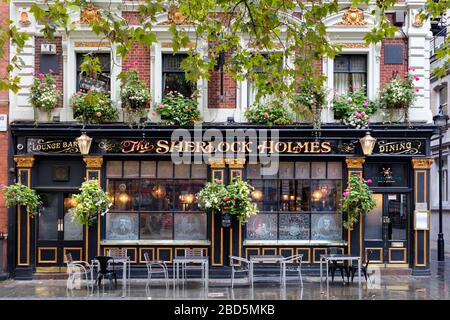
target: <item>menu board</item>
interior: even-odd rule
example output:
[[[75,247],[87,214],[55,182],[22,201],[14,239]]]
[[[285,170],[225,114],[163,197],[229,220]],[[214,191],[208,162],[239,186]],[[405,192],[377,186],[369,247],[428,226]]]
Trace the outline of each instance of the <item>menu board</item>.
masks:
[[[93,90],[99,92],[109,93],[110,91],[110,77],[106,74],[102,73],[96,78],[89,77],[82,74],[80,76],[79,85],[81,91],[86,92],[90,90]]]

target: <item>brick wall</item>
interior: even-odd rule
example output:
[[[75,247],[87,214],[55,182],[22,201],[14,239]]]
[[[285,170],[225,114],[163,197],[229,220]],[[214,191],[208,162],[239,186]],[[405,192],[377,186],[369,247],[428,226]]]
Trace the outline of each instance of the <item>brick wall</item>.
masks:
[[[138,18],[140,14],[138,12],[128,11],[123,11],[122,14],[122,18],[126,20],[130,25],[137,25],[138,23]]]
[[[208,108],[226,108],[231,109],[236,108],[236,87],[237,85],[236,80],[233,79],[231,75],[224,72],[223,75],[223,94],[221,97],[221,73],[219,68],[218,68],[211,72],[209,81],[208,82]],[[225,60],[228,58],[229,54],[228,52],[225,56]]]
[[[132,49],[128,53],[126,58],[123,64],[123,69],[126,70],[131,67],[137,70],[140,79],[146,82],[150,88],[150,50],[143,45],[139,44],[133,44]]]
[[[0,132],[0,185],[7,185],[8,181],[8,136],[7,132]],[[4,204],[3,195],[0,191],[0,232],[8,233],[8,211]],[[8,90],[0,91],[0,114],[8,114]],[[9,60],[8,55],[9,50],[8,46],[8,42],[7,40],[4,48],[5,56],[0,59],[0,77],[5,77],[7,62]],[[0,2],[0,23],[3,23],[9,16],[9,3]],[[3,252],[3,256],[0,256],[0,273],[6,269],[6,260],[7,254],[6,245],[6,241],[0,240],[0,245],[3,245],[3,250],[0,250],[0,252]]]
[[[41,37],[35,37],[35,74],[39,74],[40,70],[41,44],[45,43],[50,44],[55,44],[56,46],[58,61],[58,74],[55,74],[54,77],[57,87],[62,96],[63,90],[63,65],[62,46],[61,41],[62,41],[61,37],[56,37],[52,40]]]
[[[408,47],[407,43],[407,39],[386,39],[382,41],[381,53],[380,68],[380,90],[383,88],[384,84],[390,81],[396,75],[403,77],[407,72],[408,65],[407,61]],[[403,59],[404,63],[400,65],[401,64],[384,64],[384,49],[386,44],[391,45],[403,45]]]

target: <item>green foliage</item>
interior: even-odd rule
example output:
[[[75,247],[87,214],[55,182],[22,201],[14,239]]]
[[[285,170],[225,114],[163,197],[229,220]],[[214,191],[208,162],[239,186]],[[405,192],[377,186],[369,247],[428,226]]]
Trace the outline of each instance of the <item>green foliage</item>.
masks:
[[[250,216],[258,213],[257,207],[251,198],[251,194],[254,189],[251,185],[241,179],[235,179],[232,183],[227,186],[220,184],[207,183],[197,195],[199,206],[204,209],[211,209],[224,212],[225,211],[237,217],[243,225],[247,221]]]
[[[350,175],[348,183],[348,186],[341,199],[340,206],[340,212],[347,212],[347,220],[343,222],[344,228],[350,229],[358,222],[360,214],[366,215],[366,214],[371,212],[376,206],[376,202],[371,196],[372,193],[368,185],[373,182],[369,179],[365,181],[357,175]]]
[[[297,115],[306,119],[312,119],[314,129],[320,129],[321,125],[321,112],[323,107],[326,103],[326,91],[323,85],[323,79],[318,79],[318,81],[314,81],[310,79],[303,79],[300,83],[299,89],[299,93],[296,98],[296,102],[295,107],[290,107]]]
[[[86,54],[85,56],[84,54],[83,60],[80,66],[81,71],[86,75],[93,78],[97,78],[98,74],[100,74],[102,70],[100,60],[98,57],[90,54]]]
[[[155,104],[154,109],[164,122],[170,125],[177,125],[184,126],[193,125],[195,122],[200,120],[200,112],[198,108],[198,103],[195,97],[188,98],[179,93],[175,92],[168,92],[163,98],[161,103]]]
[[[16,183],[9,186],[4,187],[3,190],[5,203],[8,208],[18,205],[19,206],[26,206],[28,211],[32,216],[37,214],[42,203],[39,196],[36,191],[20,183]]]
[[[261,103],[254,105],[244,113],[247,119],[250,123],[273,126],[271,125],[288,125],[293,123],[292,117],[289,113],[287,107],[277,100],[273,100],[265,103]]]
[[[86,93],[80,92],[76,93],[71,97],[70,104],[73,110],[74,118],[85,123],[93,124],[98,123],[104,123],[113,122],[118,119],[118,111],[114,106],[109,96],[104,93],[95,91],[89,91]]]
[[[76,206],[70,209],[69,213],[72,220],[82,225],[92,225],[99,212],[108,210],[112,204],[112,203],[107,192],[103,191],[99,185],[98,180],[90,180],[83,182],[80,188],[80,193],[73,196],[76,202]]]
[[[339,95],[334,96],[333,102],[334,114],[335,118],[341,120],[342,124],[349,125],[355,127],[359,129],[367,127],[369,120],[370,116],[376,112],[377,108],[377,104],[374,102],[369,100],[366,95],[365,89],[363,88],[358,90],[350,93]]]
[[[50,120],[51,113],[57,106],[60,93],[57,91],[55,81],[50,73],[45,75],[40,72],[34,79],[33,84],[31,88],[30,95],[29,99],[32,106],[43,111],[47,112],[49,120]]]
[[[124,119],[131,123],[139,123],[141,118],[147,117],[147,110],[150,106],[151,102],[151,95],[149,90],[144,82],[139,79],[137,71],[134,69],[130,69],[121,73],[120,78],[122,80],[122,84],[120,93],[122,106],[128,119]]]

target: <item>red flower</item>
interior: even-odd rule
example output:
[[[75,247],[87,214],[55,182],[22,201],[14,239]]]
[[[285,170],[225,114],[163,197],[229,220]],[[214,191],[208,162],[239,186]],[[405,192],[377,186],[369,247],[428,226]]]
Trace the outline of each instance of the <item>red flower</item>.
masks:
[[[46,76],[42,73],[38,73],[36,76],[41,79],[45,77]]]
[[[373,183],[372,179],[368,179],[366,182],[368,183],[366,184],[370,184],[369,185]]]
[[[54,73],[53,69],[49,69],[49,73],[53,75]]]
[[[227,196],[222,199],[225,201],[229,201],[230,199],[231,198]]]

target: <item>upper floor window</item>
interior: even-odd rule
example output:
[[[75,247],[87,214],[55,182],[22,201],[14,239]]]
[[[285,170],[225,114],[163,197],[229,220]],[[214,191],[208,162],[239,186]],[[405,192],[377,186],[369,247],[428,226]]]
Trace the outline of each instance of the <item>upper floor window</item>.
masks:
[[[85,92],[89,90],[94,90],[104,92],[110,95],[111,87],[110,81],[111,75],[111,58],[110,53],[95,53],[91,55],[98,57],[100,61],[101,67],[101,72],[96,79],[93,78],[88,75],[81,74],[81,65],[83,62],[84,57],[87,53],[77,53],[76,56],[77,75],[76,82],[76,92],[80,91]]]
[[[184,97],[189,97],[194,93],[195,87],[185,79],[185,72],[181,68],[181,62],[188,56],[185,54],[163,54],[162,59],[163,64],[162,71],[163,97],[167,92],[174,91],[181,93]]]
[[[444,86],[439,89],[439,105],[441,105],[443,106],[443,109],[446,114],[448,114],[448,95],[447,97],[448,87],[446,86]],[[438,105],[438,110],[439,108],[439,106]]]
[[[335,57],[334,64],[334,89],[337,94],[343,94],[356,91],[363,87],[367,84],[367,55],[340,55]]]

